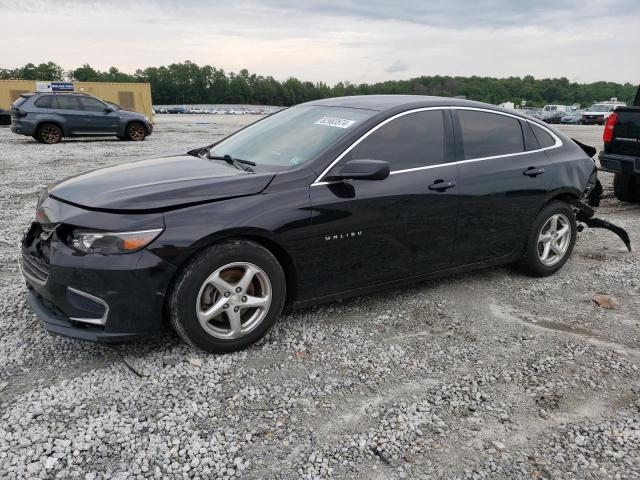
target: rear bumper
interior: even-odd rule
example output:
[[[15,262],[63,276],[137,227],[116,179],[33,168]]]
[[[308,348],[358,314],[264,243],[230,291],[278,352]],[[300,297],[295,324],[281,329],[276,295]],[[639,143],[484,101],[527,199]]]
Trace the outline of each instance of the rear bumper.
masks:
[[[602,170],[614,173],[633,174],[640,174],[640,157],[627,155],[611,154],[606,154],[605,152],[601,151],[598,156]]]
[[[604,117],[582,117],[580,121],[580,123],[585,125],[594,124],[602,125],[606,122],[605,121]]]

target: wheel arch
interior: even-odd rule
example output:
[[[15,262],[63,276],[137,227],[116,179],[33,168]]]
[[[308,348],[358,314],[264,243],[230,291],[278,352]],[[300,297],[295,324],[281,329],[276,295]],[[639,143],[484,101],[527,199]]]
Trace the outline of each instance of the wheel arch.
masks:
[[[205,249],[217,243],[232,240],[244,240],[253,241],[267,250],[277,259],[281,266],[285,275],[286,289],[286,294],[285,305],[292,303],[297,299],[298,293],[298,278],[297,271],[293,259],[281,241],[272,233],[268,231],[256,228],[235,228],[218,232],[203,238],[194,243],[188,250],[185,255],[181,257],[177,263],[177,269],[168,283],[167,291],[169,291],[184,268],[193,258]]]
[[[145,130],[147,135],[150,135],[150,130],[143,120],[134,118],[130,119],[128,119],[124,124],[122,128],[122,134],[126,136],[127,130],[131,124],[136,123],[137,123],[143,126]]]
[[[60,121],[49,119],[44,119],[40,121],[36,125],[35,129],[36,135],[37,133],[43,125],[50,124],[54,125],[59,128],[60,128],[63,137],[69,136],[65,130],[64,126]]]
[[[572,205],[575,200],[580,200],[582,196],[582,192],[574,188],[564,188],[553,192],[539,208],[536,213],[536,217],[547,205],[554,201],[561,201],[570,205]]]

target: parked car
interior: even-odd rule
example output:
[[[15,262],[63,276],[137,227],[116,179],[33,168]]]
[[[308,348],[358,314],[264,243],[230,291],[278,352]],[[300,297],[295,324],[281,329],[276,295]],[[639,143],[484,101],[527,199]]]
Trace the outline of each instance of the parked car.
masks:
[[[112,136],[135,141],[142,141],[152,133],[153,125],[147,117],[139,113],[116,108],[95,97],[80,93],[38,93],[22,94],[11,107],[11,132],[32,137],[42,143],[51,144],[59,143],[63,137]]]
[[[608,116],[603,134],[604,150],[600,152],[599,157],[602,169],[614,173],[614,193],[619,200],[627,202],[640,203],[640,86],[634,100],[633,106],[619,106]]]
[[[286,307],[290,309],[487,266],[517,263],[532,276],[548,276],[559,270],[569,258],[577,238],[577,221],[591,225],[593,212],[585,201],[592,198],[598,175],[594,162],[571,138],[531,118],[486,104],[450,98],[384,95],[327,99],[298,105],[265,118],[210,146],[197,148],[185,154],[120,164],[65,179],[45,189],[38,202],[36,216],[22,243],[21,266],[29,291],[27,299],[50,332],[88,340],[119,342],[159,331],[164,313],[184,341],[210,352],[227,352],[246,347],[264,336]]]
[[[530,116],[537,119],[541,119],[542,111],[542,110],[538,108],[528,107],[524,107],[520,109],[519,108],[519,112]]]
[[[575,110],[568,113],[566,113],[561,117],[560,122],[560,123],[565,124],[577,124],[581,123],[582,117],[582,112],[578,110]]]
[[[546,123],[552,124],[556,124],[560,123],[561,119],[564,115],[569,113],[576,109],[570,106],[562,105],[545,105],[542,110],[541,119]]]
[[[0,109],[0,125],[9,125],[11,124],[11,120],[10,111]]]
[[[593,124],[604,125],[607,119],[614,111],[618,107],[627,105],[625,103],[617,102],[603,102],[599,103],[595,103],[582,112],[580,124]]]

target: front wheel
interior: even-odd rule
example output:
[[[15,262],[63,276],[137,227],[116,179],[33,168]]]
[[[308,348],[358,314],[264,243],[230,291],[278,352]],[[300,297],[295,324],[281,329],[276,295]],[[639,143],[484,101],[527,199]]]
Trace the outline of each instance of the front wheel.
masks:
[[[281,314],[285,299],[286,286],[284,273],[278,261],[268,250],[253,242],[242,240],[234,240],[213,245],[196,256],[182,271],[169,295],[168,310],[170,321],[176,331],[185,342],[211,353],[226,353],[244,348],[261,339]]]
[[[577,236],[577,225],[574,213],[570,206],[560,201],[554,201],[543,208],[536,218],[530,232],[525,250],[523,265],[524,271],[530,275],[540,277],[552,275],[563,266],[571,255]]]
[[[126,131],[126,139],[133,141],[142,141],[146,139],[147,133],[146,127],[140,123],[136,122],[132,122],[127,126]]]

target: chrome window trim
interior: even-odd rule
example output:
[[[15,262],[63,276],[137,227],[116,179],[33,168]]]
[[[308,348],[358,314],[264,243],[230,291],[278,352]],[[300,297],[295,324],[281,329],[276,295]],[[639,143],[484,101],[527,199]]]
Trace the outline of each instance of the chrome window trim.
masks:
[[[332,181],[322,181],[323,177],[347,154],[361,142],[379,128],[392,121],[402,116],[423,111],[438,110],[468,110],[477,111],[506,116],[535,125],[550,134],[555,141],[554,145],[533,150],[493,156],[461,160],[434,165],[391,171],[390,175],[405,173],[467,163],[528,154],[554,149],[563,146],[562,140],[552,131],[548,128],[534,121],[516,115],[489,109],[477,107],[451,106],[440,106],[436,107],[424,107],[405,111],[392,116],[375,126],[365,133],[347,148],[326,168],[322,172],[310,186],[328,185],[336,182]]]
[[[68,317],[74,321],[104,326],[109,312],[109,306],[106,301],[100,298],[79,290],[71,287],[67,287],[68,290],[85,297],[91,300],[101,304],[105,307],[105,312],[101,318],[94,318],[72,317]]]

